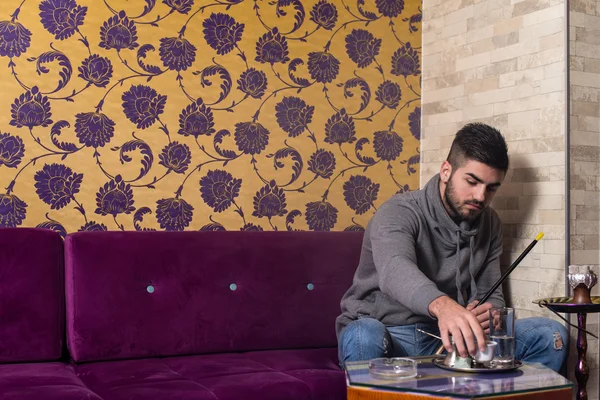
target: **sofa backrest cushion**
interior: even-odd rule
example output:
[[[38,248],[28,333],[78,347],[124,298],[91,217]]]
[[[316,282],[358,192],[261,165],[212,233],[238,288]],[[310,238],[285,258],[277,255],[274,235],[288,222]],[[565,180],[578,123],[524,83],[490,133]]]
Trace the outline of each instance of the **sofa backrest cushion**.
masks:
[[[55,360],[60,358],[64,343],[64,298],[63,241],[59,234],[51,230],[30,228],[0,228],[0,363]]]
[[[350,285],[359,260],[362,237],[362,232],[84,232],[68,235],[65,242],[67,307],[67,338],[70,351],[75,361],[85,361],[274,349],[311,348],[336,346],[335,319],[340,312],[340,299]]]

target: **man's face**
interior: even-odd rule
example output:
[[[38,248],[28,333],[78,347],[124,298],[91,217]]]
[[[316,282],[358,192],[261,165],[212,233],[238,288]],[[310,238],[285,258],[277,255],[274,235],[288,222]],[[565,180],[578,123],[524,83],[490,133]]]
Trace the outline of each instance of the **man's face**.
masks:
[[[493,199],[505,176],[504,172],[477,161],[469,160],[464,165],[453,171],[449,163],[444,162],[440,175],[445,188],[443,188],[443,201],[451,217],[459,221],[465,220],[472,221],[487,208]]]

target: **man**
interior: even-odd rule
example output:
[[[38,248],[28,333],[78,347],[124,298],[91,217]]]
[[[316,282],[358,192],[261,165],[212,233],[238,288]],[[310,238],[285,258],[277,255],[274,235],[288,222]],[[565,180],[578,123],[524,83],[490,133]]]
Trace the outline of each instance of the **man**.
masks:
[[[421,333],[417,329],[440,335],[446,351],[452,351],[449,335],[453,336],[459,354],[464,357],[485,349],[485,333],[489,332],[489,309],[494,306],[505,306],[501,288],[497,289],[485,304],[478,304],[478,299],[482,298],[500,277],[500,255],[502,251],[502,226],[498,215],[489,205],[504,179],[509,163],[506,144],[498,129],[478,123],[465,125],[456,135],[447,158],[441,165],[440,172],[429,181],[423,189],[394,196],[380,207],[366,227],[359,265],[351,286],[341,300],[342,314],[337,318],[336,329],[338,336],[340,363],[383,357],[412,356],[434,354],[440,344],[439,340]],[[560,370],[567,356],[568,332],[562,324],[546,318],[528,318],[515,320],[515,359],[540,362],[556,371]]]

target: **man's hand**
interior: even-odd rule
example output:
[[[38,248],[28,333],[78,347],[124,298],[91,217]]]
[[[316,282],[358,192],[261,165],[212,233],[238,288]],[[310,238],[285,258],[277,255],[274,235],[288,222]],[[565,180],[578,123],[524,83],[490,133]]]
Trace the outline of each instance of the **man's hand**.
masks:
[[[438,319],[438,324],[444,347],[450,353],[453,349],[449,337],[449,333],[453,337],[456,349],[461,357],[466,357],[470,354],[475,355],[477,351],[476,341],[481,351],[485,351],[486,347],[486,342],[483,330],[476,316],[470,311],[463,307],[447,296],[441,296],[431,302],[428,308],[430,313]]]
[[[475,316],[479,322],[486,335],[489,334],[489,323],[490,325],[489,316],[489,311],[493,306],[491,303],[487,302],[481,305],[478,305],[480,301],[476,300],[467,305],[466,310],[472,312]]]

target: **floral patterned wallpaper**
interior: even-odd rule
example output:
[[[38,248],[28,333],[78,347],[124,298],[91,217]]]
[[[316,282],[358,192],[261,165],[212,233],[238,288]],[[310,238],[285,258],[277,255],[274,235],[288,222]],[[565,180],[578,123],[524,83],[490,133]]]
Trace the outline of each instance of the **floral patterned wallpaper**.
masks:
[[[3,0],[0,8],[0,75],[3,94],[0,99],[0,227],[37,226],[56,230],[62,234],[82,230],[224,230],[362,230],[379,205],[396,192],[416,189],[419,184],[421,1],[402,0]]]

